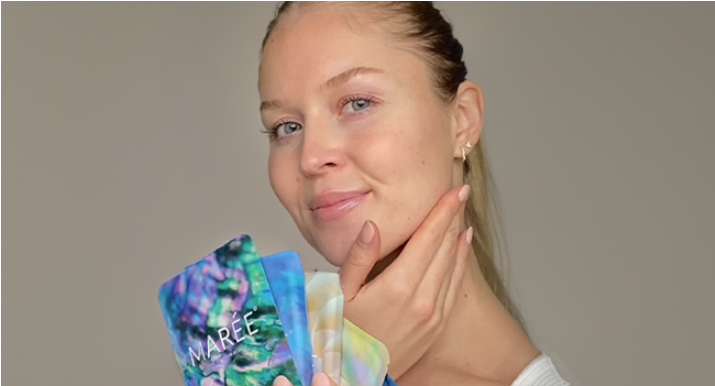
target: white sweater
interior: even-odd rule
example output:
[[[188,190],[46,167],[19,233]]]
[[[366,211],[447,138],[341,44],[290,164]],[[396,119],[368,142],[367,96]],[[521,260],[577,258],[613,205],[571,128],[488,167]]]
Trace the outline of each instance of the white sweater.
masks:
[[[569,383],[563,380],[555,368],[550,358],[542,353],[523,369],[511,386],[569,386]]]

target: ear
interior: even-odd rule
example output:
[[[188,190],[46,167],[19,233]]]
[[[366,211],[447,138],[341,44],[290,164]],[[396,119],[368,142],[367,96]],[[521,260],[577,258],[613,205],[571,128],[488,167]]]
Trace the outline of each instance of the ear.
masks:
[[[468,141],[474,148],[479,140],[483,128],[484,106],[484,100],[481,88],[475,83],[465,79],[459,86],[452,108],[453,123],[455,131],[454,156],[461,161],[462,157],[462,147],[466,155],[474,149],[466,146]]]

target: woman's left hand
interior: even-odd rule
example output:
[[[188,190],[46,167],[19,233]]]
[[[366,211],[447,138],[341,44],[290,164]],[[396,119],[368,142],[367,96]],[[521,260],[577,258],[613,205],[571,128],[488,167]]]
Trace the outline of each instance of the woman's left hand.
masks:
[[[317,373],[313,378],[310,386],[338,386],[330,377],[323,373]],[[274,381],[273,386],[294,386],[285,376],[278,376]]]

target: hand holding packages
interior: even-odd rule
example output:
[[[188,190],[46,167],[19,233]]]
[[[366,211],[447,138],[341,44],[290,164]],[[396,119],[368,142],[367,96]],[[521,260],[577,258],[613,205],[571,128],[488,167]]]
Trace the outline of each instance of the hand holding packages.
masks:
[[[338,274],[323,272],[304,273],[298,255],[291,251],[260,258],[249,235],[241,234],[163,284],[159,291],[159,300],[175,356],[187,386],[271,386],[277,376],[284,375],[296,386],[309,386],[314,373],[325,372],[340,386],[380,386],[385,380],[389,358],[386,346],[343,317],[343,298]]]

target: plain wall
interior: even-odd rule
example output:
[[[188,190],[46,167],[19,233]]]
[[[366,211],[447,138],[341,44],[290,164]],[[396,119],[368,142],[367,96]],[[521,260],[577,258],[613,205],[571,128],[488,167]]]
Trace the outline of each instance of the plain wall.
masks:
[[[182,385],[156,296],[159,285],[237,234],[251,233],[262,255],[293,249],[301,255],[307,268],[335,270],[310,248],[272,192],[267,175],[268,142],[259,118],[257,83],[258,51],[276,3],[2,3],[2,121],[3,265],[2,278],[4,379],[8,385]],[[552,357],[562,375],[574,385],[710,385],[715,348],[713,237],[715,233],[715,5],[704,3],[440,3],[464,46],[469,79],[482,86],[486,102],[484,140],[500,194],[515,295],[537,346]]]

